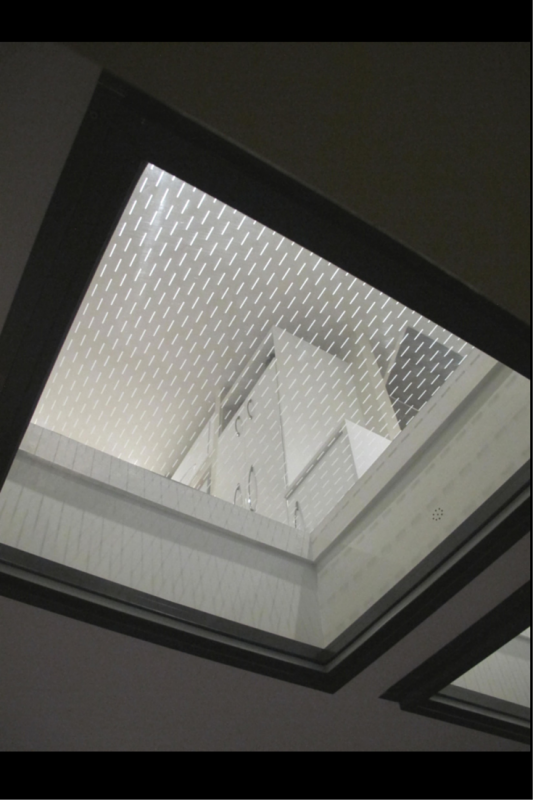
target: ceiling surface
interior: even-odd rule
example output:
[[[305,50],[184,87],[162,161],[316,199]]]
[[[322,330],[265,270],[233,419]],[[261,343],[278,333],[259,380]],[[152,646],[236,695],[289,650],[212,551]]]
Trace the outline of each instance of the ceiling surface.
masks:
[[[395,704],[378,697],[450,636],[454,609],[435,615],[333,696],[167,649],[3,598],[0,607],[0,625],[2,630],[0,707],[2,715],[0,746],[1,751],[251,751],[441,751],[529,751],[527,746],[498,737],[405,712]],[[461,600],[476,609],[475,593],[466,591]],[[486,577],[498,594],[497,570],[488,573]],[[426,796],[416,785],[411,787],[413,796]],[[521,775],[520,765],[515,761],[515,780]]]
[[[47,43],[3,43],[0,55],[3,124],[0,131],[2,180],[1,311],[3,320],[101,67],[117,63],[116,73],[136,84],[135,74],[173,94],[173,103],[217,127],[250,148],[255,137],[267,144],[264,155],[302,178],[344,187],[346,198],[360,197],[360,209],[374,209],[383,227],[450,268],[524,319],[529,314],[528,277],[529,212],[522,187],[529,150],[528,44],[495,43],[415,43],[380,43],[364,45],[369,55],[350,103],[344,102],[351,80],[338,80],[345,71],[347,50],[325,46],[318,57],[291,45],[265,59],[262,48],[250,58],[250,44],[198,43],[167,43],[152,60],[155,43],[74,43],[76,50]],[[530,553],[514,549],[333,697],[166,649],[0,597],[0,750],[72,750],[379,751],[526,751],[530,748],[498,737],[400,711],[396,705],[379,699],[384,691],[482,615],[528,577]],[[162,51],[184,57],[186,69],[170,69]],[[349,154],[362,154],[363,172],[346,165]],[[324,145],[323,137],[334,128],[339,147]],[[213,69],[222,57],[227,69]]]

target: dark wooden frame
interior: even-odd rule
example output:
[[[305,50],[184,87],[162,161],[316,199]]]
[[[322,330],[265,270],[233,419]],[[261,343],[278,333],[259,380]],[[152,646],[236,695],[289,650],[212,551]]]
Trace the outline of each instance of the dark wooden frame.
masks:
[[[530,328],[427,261],[314,192],[205,129],[104,72],[94,94],[46,214],[0,338],[0,488],[4,482],[58,354],[116,224],[146,163],[156,164],[272,228],[421,313],[522,374],[530,376]],[[320,651],[176,606],[2,545],[0,549],[0,594],[175,648],[333,693],[399,640],[531,530],[529,502],[522,497],[530,483],[529,464],[519,472],[371,611],[326,650]],[[472,550],[385,625],[378,618],[406,596],[471,537],[478,534],[502,509],[510,512]],[[376,628],[359,647],[356,641]]]
[[[403,710],[439,719],[504,737],[527,744],[531,743],[530,716],[521,707],[465,689],[450,687],[451,683],[531,625],[531,584],[530,580],[489,613],[388,690],[381,698],[398,703]]]

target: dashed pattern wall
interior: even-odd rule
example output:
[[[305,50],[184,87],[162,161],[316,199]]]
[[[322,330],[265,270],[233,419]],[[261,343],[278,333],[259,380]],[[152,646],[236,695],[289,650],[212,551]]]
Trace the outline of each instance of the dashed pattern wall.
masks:
[[[373,367],[360,350],[364,336],[384,381],[394,363],[399,344],[408,326],[464,357],[474,349],[455,336],[330,263],[176,177],[149,164],[136,187],[104,255],[38,405],[33,422],[133,464],[166,476],[172,475],[268,332],[277,326],[352,368],[354,361],[362,367],[356,378],[358,401],[368,426],[378,425],[383,400],[369,401],[376,394]],[[322,380],[319,369],[307,389],[319,396]],[[386,395],[384,384],[377,394]]]

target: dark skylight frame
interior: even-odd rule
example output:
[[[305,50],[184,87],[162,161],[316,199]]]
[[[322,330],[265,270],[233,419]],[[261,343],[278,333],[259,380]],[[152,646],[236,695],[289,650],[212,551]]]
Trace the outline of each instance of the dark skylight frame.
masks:
[[[150,161],[262,222],[407,305],[523,375],[529,376],[529,328],[444,272],[318,195],[198,126],[105,74],[85,119],[54,196],[13,305],[0,344],[0,371],[5,377],[0,396],[1,475],[5,479],[59,351],[110,236],[144,166]],[[324,669],[333,654],[301,652],[301,661],[280,662],[275,653],[283,651],[283,643],[271,640],[262,644],[272,655],[251,655],[251,649],[241,651],[238,644],[214,642],[214,637],[183,629],[175,638],[149,615],[157,614],[157,603],[149,609],[147,598],[114,596],[109,586],[52,568],[47,579],[56,585],[45,588],[34,576],[45,575],[49,565],[2,550],[3,563],[12,570],[4,591],[16,597],[99,623],[207,656],[332,691],[373,660],[525,533],[530,522],[522,505],[514,524],[502,523],[497,535],[488,538],[442,582],[438,593],[428,589],[393,626],[385,626],[365,645],[334,668]],[[523,490],[529,480],[523,471],[481,513],[478,526]],[[68,585],[106,597],[105,612],[86,597],[72,600],[77,593],[64,589]],[[127,604],[145,609],[142,623],[138,614],[128,615]]]
[[[403,710],[471,728],[527,744],[531,742],[530,714],[527,709],[466,689],[458,690],[451,686],[452,682],[520,634],[531,622],[531,582],[529,581],[463,633],[444,647],[389,689],[382,695],[383,699],[398,703]]]

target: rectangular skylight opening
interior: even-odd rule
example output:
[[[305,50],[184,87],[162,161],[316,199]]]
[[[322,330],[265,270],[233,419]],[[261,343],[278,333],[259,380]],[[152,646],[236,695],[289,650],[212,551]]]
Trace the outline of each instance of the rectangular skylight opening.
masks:
[[[356,278],[207,194],[150,164],[140,178],[95,275],[35,413],[32,423],[142,468],[173,479],[288,526],[303,525],[309,534],[402,432],[475,349],[467,343]],[[327,465],[318,507],[304,490]]]
[[[3,542],[188,607],[316,647],[328,646],[383,598],[528,460],[529,382],[453,334],[314,253],[153,164],[146,165],[106,249],[50,375],[2,495]]]

